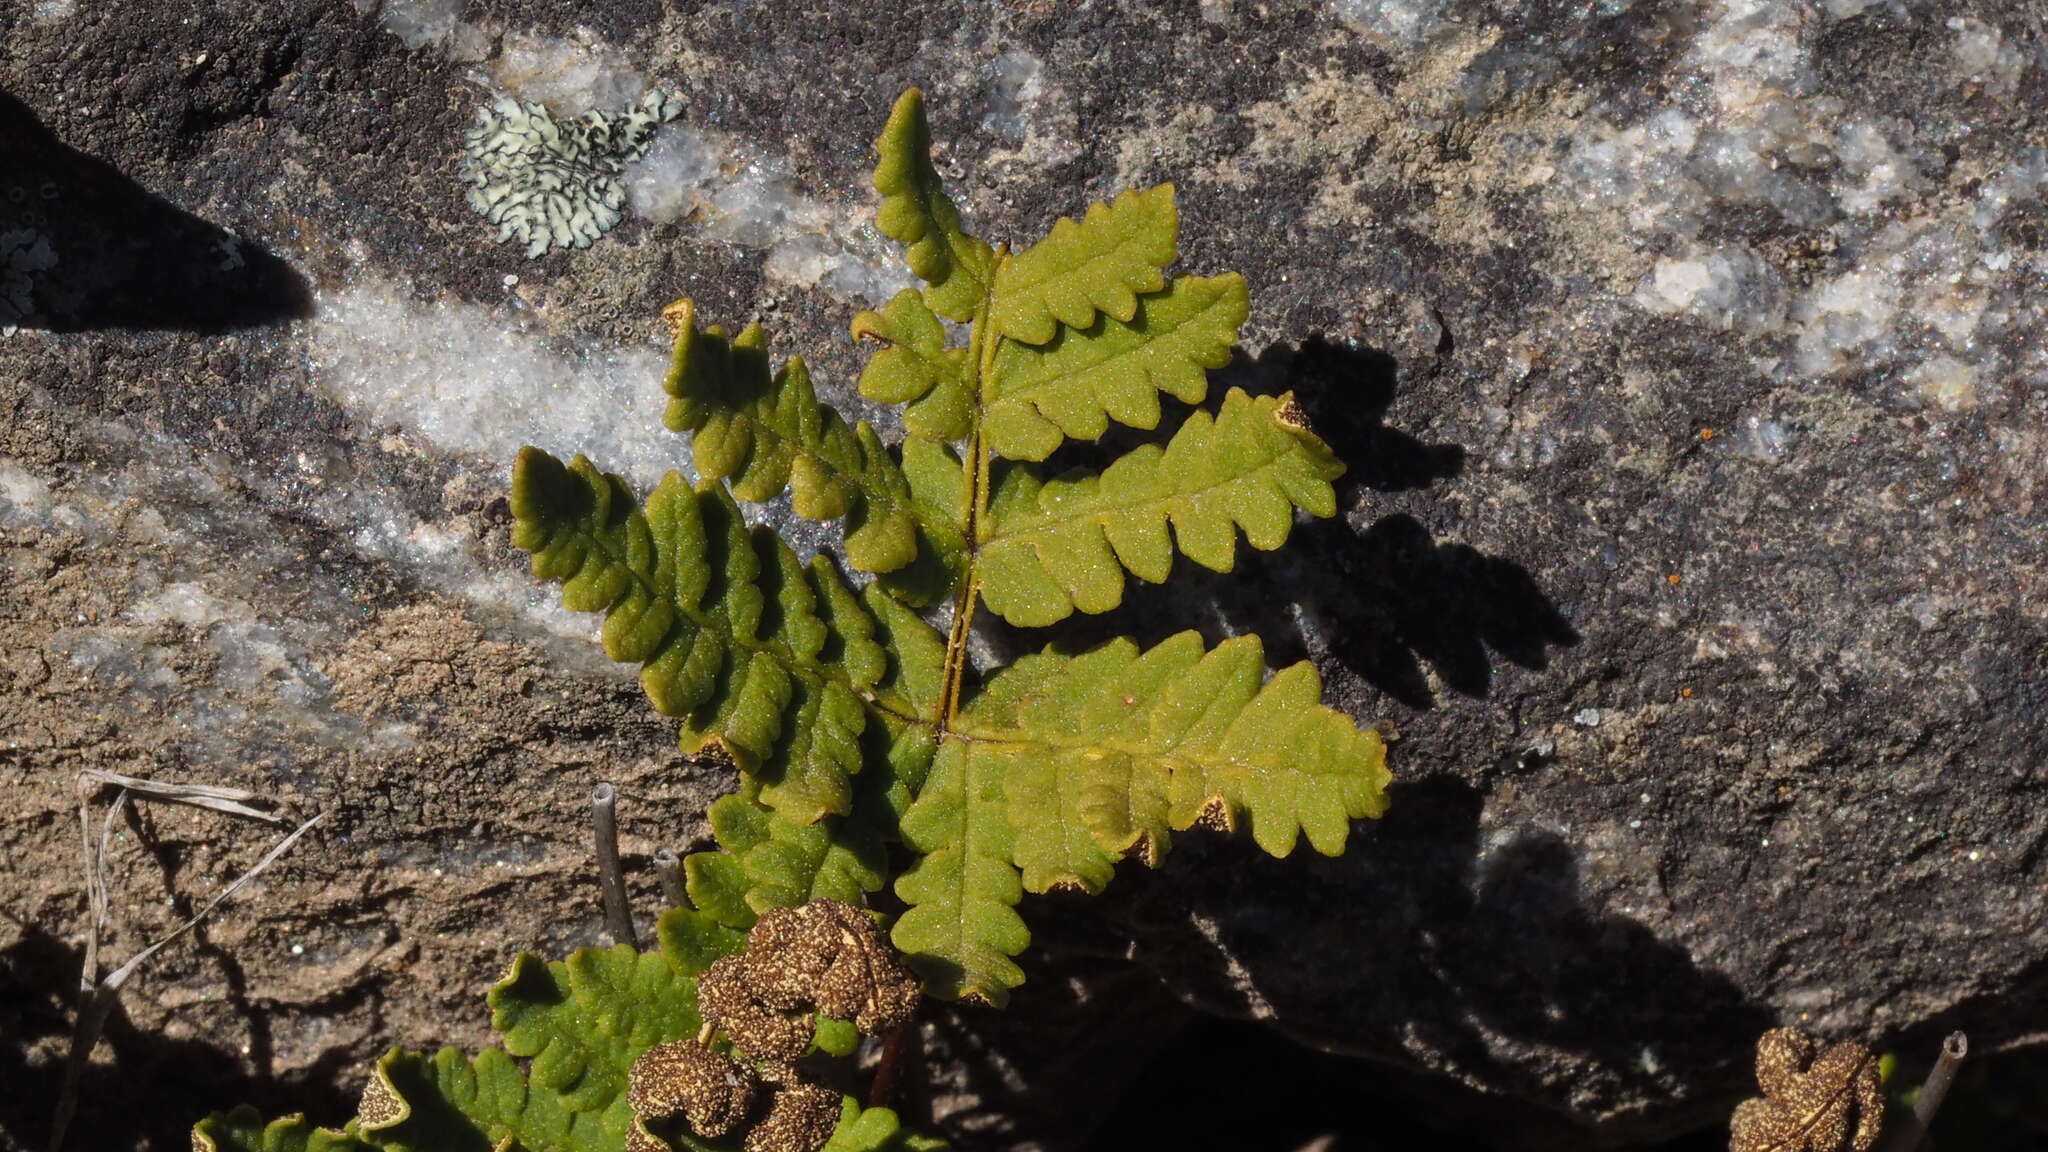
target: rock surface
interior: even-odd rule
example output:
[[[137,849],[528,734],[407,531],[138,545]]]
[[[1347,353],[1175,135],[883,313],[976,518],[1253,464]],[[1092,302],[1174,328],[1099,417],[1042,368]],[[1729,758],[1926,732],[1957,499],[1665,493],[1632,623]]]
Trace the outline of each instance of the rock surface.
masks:
[[[2048,1041],[2048,325],[2048,46],[2039,12],[1990,0],[1651,0],[929,4],[614,1],[590,5],[373,0],[16,0],[0,8],[0,323],[0,660],[0,764],[9,770],[0,1009],[0,1140],[40,1148],[86,930],[74,775],[81,767],[253,788],[330,816],[297,852],[130,988],[86,1084],[88,1101],[142,1099],[80,1123],[172,1148],[192,1114],[240,1099],[337,1118],[383,1046],[483,1042],[480,990],[520,947],[557,952],[599,936],[583,815],[592,783],[621,785],[632,856],[693,842],[722,775],[685,759],[579,620],[550,607],[505,541],[504,474],[519,443],[582,451],[644,482],[682,456],[658,425],[659,307],[684,293],[727,323],[759,317],[848,401],[850,316],[904,282],[867,220],[869,143],[903,85],[927,88],[943,167],[985,235],[1021,241],[1125,185],[1175,181],[1187,270],[1244,272],[1254,301],[1238,382],[1295,389],[1352,469],[1341,515],[1224,578],[1185,573],[1087,631],[1259,630],[1276,660],[1314,658],[1341,707],[1396,734],[1394,809],[1341,859],[1264,860],[1246,844],[1189,838],[1159,874],[1129,873],[1073,917],[1202,1010],[1256,1018],[1305,1043],[1440,1080],[1469,1128],[1569,1146],[1655,1139],[1718,1122],[1745,1087],[1750,1043],[1772,1021],[1895,1045],[1965,1026],[1980,1050]],[[658,85],[686,108],[626,178],[628,218],[592,246],[528,260],[469,211],[454,165],[475,108],[506,92],[566,115],[624,106]],[[104,955],[118,960],[173,927],[276,837],[218,814],[150,805],[115,826]],[[1062,1054],[1114,1069],[1160,1041],[1064,1047],[970,1015],[933,1034],[949,1123],[976,1142],[1082,1139],[1032,1091]],[[1084,1029],[1156,996],[1084,994],[1130,983],[1129,967],[1047,954],[1017,1004]]]

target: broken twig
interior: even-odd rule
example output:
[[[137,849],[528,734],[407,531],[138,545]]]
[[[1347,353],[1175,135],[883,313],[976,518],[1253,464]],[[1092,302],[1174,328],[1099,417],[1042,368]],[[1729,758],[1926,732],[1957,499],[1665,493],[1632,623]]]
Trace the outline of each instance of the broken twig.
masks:
[[[617,790],[613,784],[604,781],[593,789],[592,797],[595,846],[607,929],[614,941],[637,948],[638,944],[627,899],[619,852],[616,815]]]
[[[256,803],[269,804],[274,802],[259,793],[216,785],[184,784],[132,777],[93,768],[79,770],[80,779],[123,788],[143,799],[186,805],[240,816],[280,826],[289,823],[284,817],[265,808],[253,807]]]
[[[1914,1098],[1911,1111],[1903,1120],[1884,1147],[1883,1152],[1913,1152],[1920,1147],[1955,1078],[1960,1064],[1968,1052],[1967,1035],[1959,1031],[1944,1038],[1940,1054]]]
[[[673,908],[689,907],[685,881],[679,858],[673,850],[663,846],[654,853],[653,861],[660,887],[667,905]]]

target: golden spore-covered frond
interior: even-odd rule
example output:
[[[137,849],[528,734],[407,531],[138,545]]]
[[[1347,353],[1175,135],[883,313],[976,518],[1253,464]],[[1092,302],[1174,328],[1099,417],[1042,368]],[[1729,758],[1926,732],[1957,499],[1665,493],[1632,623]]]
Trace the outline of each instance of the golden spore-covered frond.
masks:
[[[868,912],[838,899],[818,899],[797,907],[783,908],[762,914],[750,932],[745,962],[755,991],[768,1003],[789,1010],[811,1007],[826,1016],[853,1022],[863,1032],[875,1035],[908,1022],[920,993],[917,980],[904,966]]]
[[[759,1084],[753,1075],[728,1056],[687,1040],[664,1043],[648,1049],[633,1063],[629,1076],[629,1103],[636,1117],[644,1121],[666,1121],[682,1115],[696,1135],[713,1138],[725,1135],[743,1122],[753,1107]]]

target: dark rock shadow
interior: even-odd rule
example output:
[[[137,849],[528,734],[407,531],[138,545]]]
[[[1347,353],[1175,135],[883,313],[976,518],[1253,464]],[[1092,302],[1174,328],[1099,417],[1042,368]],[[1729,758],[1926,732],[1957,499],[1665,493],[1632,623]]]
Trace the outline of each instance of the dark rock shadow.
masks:
[[[1968,1038],[1968,1052],[1954,1085],[1929,1131],[1928,1146],[1935,1152],[2017,1152],[2048,1147],[2048,1047],[2038,1043],[2048,1005],[2048,956],[2043,956],[2003,983],[1997,992],[1970,996],[1942,1013],[1907,1030],[1896,1030],[1872,1042],[1874,1050],[1896,1054],[1900,1064],[1891,1082],[1896,1094],[1923,1081],[1949,1032],[1963,1031]]]
[[[103,161],[64,145],[20,100],[0,89],[0,323],[64,332],[110,329],[175,330],[209,334],[261,326],[311,315],[311,294],[307,282],[282,259],[254,243],[154,196]]]
[[[1259,396],[1291,391],[1316,430],[1348,468],[1337,484],[1339,517],[1298,522],[1286,545],[1271,554],[1250,549],[1240,538],[1233,572],[1216,574],[1180,556],[1163,586],[1128,580],[1124,605],[1100,616],[1075,615],[1047,630],[1017,631],[991,620],[988,634],[1011,652],[1035,648],[1050,640],[1080,648],[1125,634],[1149,644],[1187,627],[1199,627],[1210,642],[1245,631],[1261,635],[1275,667],[1308,658],[1337,663],[1385,694],[1417,710],[1434,706],[1429,670],[1449,691],[1479,699],[1490,694],[1498,659],[1532,671],[1547,668],[1550,649],[1575,645],[1579,634],[1521,564],[1438,538],[1415,513],[1428,511],[1425,494],[1396,500],[1459,476],[1466,453],[1455,444],[1432,444],[1388,424],[1403,370],[1387,352],[1313,338],[1297,346],[1275,345],[1254,360],[1239,359],[1212,380],[1212,402],[1232,385]],[[1177,405],[1156,432],[1140,433],[1117,427],[1099,443],[1063,446],[1051,466],[1099,468],[1137,444],[1170,436],[1192,409]],[[1446,329],[1435,359],[1406,378],[1424,379],[1451,349]],[[1362,504],[1366,513],[1341,513]]]
[[[1237,386],[1256,396],[1292,392],[1313,428],[1348,466],[1337,484],[1341,497],[1363,488],[1382,493],[1421,489],[1461,474],[1466,452],[1456,444],[1431,444],[1386,423],[1403,383],[1431,377],[1454,348],[1448,329],[1444,329],[1434,357],[1425,365],[1410,365],[1404,380],[1403,365],[1388,351],[1312,337],[1298,344],[1273,344],[1251,361],[1240,357],[1214,379],[1219,390]]]
[[[1402,818],[1359,828],[1345,857],[1272,860],[1219,837],[1184,834],[1160,872],[1128,871],[1102,897],[1104,913],[1140,942],[1138,959],[1209,1011],[1231,1018],[1266,1017],[1268,1026],[1332,1057],[1393,1062],[1437,1078],[1395,1077],[1384,1108],[1415,1108],[1417,1091],[1475,1121],[1456,1128],[1491,1133],[1498,1148],[1589,1148],[1590,1135],[1568,1116],[1539,1110],[1532,1100],[1572,1097],[1583,1114],[1621,1113],[1600,1135],[1610,1146],[1662,1138],[1725,1121],[1732,1103],[1748,1090],[1753,1041],[1774,1019],[1737,989],[1634,921],[1590,910],[1581,895],[1581,866],[1561,836],[1533,828],[1508,835],[1480,828],[1482,793],[1465,780],[1441,776],[1393,784],[1393,805]],[[1378,1068],[1357,1064],[1357,1093],[1328,1100],[1319,1127],[1366,1136],[1383,1109],[1367,1102],[1383,1079]],[[1523,1099],[1466,1091],[1454,1081],[1462,1072]],[[1260,1068],[1247,1067],[1245,1091],[1255,1092]],[[1625,1118],[1635,1108],[1646,1111],[1641,1126]]]
[[[1144,1068],[1176,1044],[1182,1030],[1201,1019],[1146,971],[1127,962],[1125,942],[1105,930],[1100,918],[1086,913],[1081,902],[1092,897],[1062,894],[1034,899],[1033,942],[1019,960],[1028,977],[1005,1010],[928,1002],[919,1055],[928,1075],[906,1077],[896,1107],[916,1128],[946,1134],[957,1148],[1012,1148],[1027,1145],[1053,1150],[1077,1150]]]
[[[173,1039],[135,1027],[118,1006],[107,1021],[93,1062],[87,1066],[79,1086],[78,1105],[64,1146],[70,1150],[124,1149],[139,1152],[176,1152],[190,1147],[189,1127],[207,1114],[248,1103],[273,1116],[303,1112],[316,1121],[337,1123],[354,1113],[356,1101],[341,1085],[359,1072],[356,1059],[339,1050],[288,1076],[265,1075],[252,1068],[247,1057],[225,1046],[197,1040]],[[0,1080],[9,1086],[0,1096],[0,1148],[44,1150],[62,1085],[83,950],[32,925],[23,925],[18,939],[0,952],[0,1033],[9,1039],[0,1049]]]

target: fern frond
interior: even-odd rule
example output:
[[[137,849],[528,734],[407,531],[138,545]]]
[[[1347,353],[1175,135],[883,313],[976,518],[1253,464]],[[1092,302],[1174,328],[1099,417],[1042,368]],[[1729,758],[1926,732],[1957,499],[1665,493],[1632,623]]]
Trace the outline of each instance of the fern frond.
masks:
[[[553,1095],[567,1112],[603,1112],[624,1094],[631,1061],[650,1046],[693,1035],[699,1022],[694,986],[659,952],[640,953],[622,944],[609,949],[581,948],[562,962],[546,963],[527,953],[515,959],[510,974],[487,995],[496,1027],[509,1054],[530,1059],[529,1075],[532,1085]],[[590,1027],[596,1019],[605,1022],[602,1028]]]
[[[1069,475],[1042,482],[1027,467],[1012,467],[997,484],[978,555],[981,592],[989,607],[1015,626],[1044,626],[1075,611],[1101,613],[1122,603],[1125,571],[1155,584],[1168,576],[1176,550],[1208,568],[1228,572],[1234,565],[1238,528],[1254,548],[1271,551],[1286,542],[1296,508],[1324,518],[1336,513],[1332,482],[1344,469],[1327,447],[1302,424],[1290,397],[1253,397],[1232,388],[1215,418],[1197,409],[1166,446],[1141,445],[1098,474]]]
[[[1139,295],[1160,290],[1166,282],[1162,270],[1176,258],[1178,220],[1171,183],[1146,190],[1125,191],[1108,204],[1091,204],[1081,222],[1062,217],[1041,242],[1000,262],[993,283],[990,316],[997,330],[1006,338],[1040,346],[1052,340],[1060,323],[1072,328],[1088,328],[1099,311],[1121,321],[1133,320]]]
[[[903,818],[903,842],[921,858],[897,879],[894,892],[909,905],[892,929],[892,940],[924,978],[928,992],[948,999],[978,999],[997,1007],[1007,1003],[1009,990],[1022,983],[1023,973],[1011,960],[1029,941],[1028,930],[1013,908],[1023,893],[1013,859],[1013,832],[1005,816],[1000,765],[976,753],[975,746],[949,739],[939,748],[923,788]]]
[[[907,480],[866,421],[850,427],[836,411],[819,403],[803,360],[794,356],[771,374],[764,331],[755,324],[730,341],[719,326],[697,329],[694,303],[684,298],[663,313],[675,328],[672,362],[663,386],[670,396],[663,422],[673,431],[692,433],[693,458],[701,478],[729,479],[733,495],[750,503],[772,500],[787,488],[797,515],[814,520],[845,519],[847,559],[857,570],[887,574],[917,560],[920,538]]]
[[[964,231],[958,210],[946,194],[930,159],[930,132],[919,89],[910,88],[900,96],[877,143],[879,157],[872,181],[883,198],[876,221],[881,231],[906,246],[906,261],[914,275],[926,283],[925,298],[933,311],[961,323],[972,319],[988,292],[996,259],[988,244]]]
[[[515,1147],[525,1152],[608,1152],[662,1147],[634,1118],[627,1088],[633,1063],[658,1044],[694,1038],[702,1023],[697,1007],[695,977],[718,957],[744,948],[745,937],[688,913],[671,913],[660,923],[660,950],[641,954],[628,946],[578,950],[563,962],[548,963],[521,954],[507,977],[489,992],[494,1025],[504,1037],[504,1049],[489,1049],[472,1058],[450,1048],[429,1056],[394,1050],[378,1063],[363,1100],[360,1124],[371,1143],[394,1152],[487,1152]],[[681,1143],[699,1151],[723,1147],[684,1136]],[[513,1057],[528,1058],[524,1071]]]
[[[316,1127],[299,1114],[266,1122],[253,1106],[242,1105],[228,1112],[212,1114],[193,1127],[191,1145],[194,1152],[371,1152],[371,1147],[349,1132]]]
[[[957,728],[976,748],[1013,766],[1007,799],[1026,887],[1035,892],[1066,885],[1095,889],[1101,884],[1083,870],[1029,869],[1028,860],[1072,857],[1061,816],[1074,814],[1104,852],[1156,860],[1167,847],[1166,829],[1183,830],[1202,822],[1230,831],[1246,826],[1260,849],[1285,857],[1303,836],[1322,855],[1342,853],[1352,819],[1380,816],[1386,808],[1384,746],[1378,735],[1320,703],[1321,681],[1312,665],[1302,661],[1267,677],[1262,646],[1257,636],[1234,637],[1205,652],[1199,635],[1189,630],[1142,652],[1124,637],[1074,657],[1045,653],[1024,658],[995,678],[986,694],[966,707]],[[1060,796],[1058,807],[1039,802],[1049,788]]]
[[[511,1147],[527,1152],[595,1152],[622,1147],[632,1118],[622,1095],[614,1108],[601,1113],[577,1113],[564,1108],[554,1095],[533,1089],[513,1059],[501,1050],[488,1049],[472,1060],[454,1048],[443,1048],[431,1056],[394,1049],[376,1063],[360,1112],[361,1130],[380,1148],[395,1152],[494,1152]]]
[[[1161,415],[1157,393],[1166,392],[1189,404],[1201,403],[1207,392],[1207,371],[1227,364],[1250,305],[1243,278],[1233,274],[1212,278],[1181,277],[1163,291],[1139,298],[1136,313],[1125,321],[1105,314],[1087,328],[1066,327],[1044,346],[1005,340],[994,356],[993,396],[982,418],[994,452],[1013,460],[1043,460],[1064,438],[1093,439],[1105,433],[1109,418],[1133,428],[1154,429]]]
[[[871,830],[845,827],[846,821],[827,820],[801,826],[782,819],[743,796],[733,795],[714,802],[706,813],[722,852],[691,853],[685,860],[686,883],[691,902],[734,929],[750,927],[756,915],[771,908],[799,906],[818,898],[831,898],[863,906],[867,894],[883,887],[883,842]]]
[[[881,345],[863,371],[858,384],[862,395],[877,402],[908,405],[904,413],[905,429],[912,438],[947,442],[967,437],[971,427],[973,398],[969,380],[966,350],[946,348],[946,329],[914,289],[905,289],[879,311],[863,311],[853,319],[852,337]]]
[[[942,1140],[910,1132],[902,1128],[899,1118],[891,1109],[879,1107],[861,1109],[850,1097],[843,1100],[839,1124],[822,1152],[942,1152],[949,1146]]]
[[[758,787],[759,799],[799,824],[850,810],[850,777],[862,767],[860,740],[870,706],[912,719],[936,714],[928,654],[943,643],[914,613],[872,589],[864,598],[851,593],[827,557],[805,566],[772,532],[748,529],[729,493],[716,482],[695,490],[671,472],[639,508],[621,478],[601,473],[580,455],[568,465],[529,447],[515,466],[512,502],[515,545],[532,551],[535,575],[563,582],[563,603],[572,610],[604,612],[603,643],[612,660],[642,664],[642,684],[658,711],[682,719],[683,744],[693,751],[715,741]],[[882,631],[898,648],[895,661],[876,635]],[[907,676],[901,658],[922,650]]]
[[[1075,657],[1049,651],[1021,659],[1002,672],[968,705],[937,757],[931,777],[903,821],[904,842],[923,857],[897,881],[896,893],[911,906],[895,925],[894,941],[924,973],[934,994],[1003,1003],[1023,975],[1012,961],[1029,939],[1013,907],[1024,891],[1101,890],[1125,855],[1156,863],[1169,847],[1170,833],[1202,824],[1231,832],[1246,826],[1259,847],[1276,856],[1288,855],[1302,836],[1324,855],[1342,852],[1351,819],[1379,816],[1386,808],[1384,747],[1379,737],[1319,702],[1320,679],[1305,661],[1267,678],[1258,638],[1235,637],[1206,652],[1197,633],[1183,632],[1142,653],[1129,639],[1117,639]]]
[[[878,345],[859,381],[867,399],[904,406],[905,439],[895,454],[820,403],[800,359],[773,370],[758,326],[730,339],[678,301],[667,425],[692,434],[699,484],[670,475],[640,504],[619,478],[526,449],[514,476],[515,543],[532,550],[535,574],[562,582],[565,605],[603,614],[606,652],[637,665],[656,709],[681,719],[683,746],[726,751],[741,770],[738,790],[709,811],[719,848],[685,861],[691,908],[670,913],[658,927],[665,948],[703,960],[727,948],[766,911],[828,897],[863,906],[887,883],[898,844],[913,860],[892,889],[907,906],[891,930],[934,994],[1003,1003],[1024,977],[1015,960],[1029,939],[1016,907],[1026,891],[1103,888],[1126,855],[1157,863],[1177,830],[1246,827],[1262,849],[1283,855],[1304,837],[1320,852],[1341,849],[1351,820],[1384,809],[1386,776],[1379,738],[1319,702],[1319,678],[1307,663],[1268,676],[1256,638],[1233,639],[1208,652],[1191,632],[1144,651],[1126,638],[1075,656],[1050,650],[984,676],[969,655],[981,604],[1015,626],[1038,627],[1120,605],[1128,577],[1163,583],[1179,554],[1218,572],[1235,566],[1239,534],[1261,551],[1284,544],[1299,513],[1334,516],[1340,463],[1289,398],[1228,391],[1214,412],[1196,408],[1174,433],[1097,469],[1048,477],[1040,465],[1066,440],[1159,426],[1163,392],[1193,406],[1209,400],[1208,372],[1228,364],[1249,305],[1238,276],[1168,280],[1179,228],[1172,185],[1120,194],[1015,255],[968,235],[933,166],[922,98],[914,88],[900,98],[876,147],[881,230],[902,242],[922,286],[854,318],[852,337]],[[735,500],[772,500],[787,488],[801,516],[847,519],[847,566],[877,577],[857,594],[828,557],[804,564],[767,530],[747,528]],[[946,636],[918,613],[950,599]],[[946,319],[973,325],[965,348],[953,348]],[[850,1037],[826,1023],[817,1043],[844,1047]],[[804,1106],[814,1128],[825,1120],[816,1097]],[[779,1048],[803,1038],[782,1027]]]

